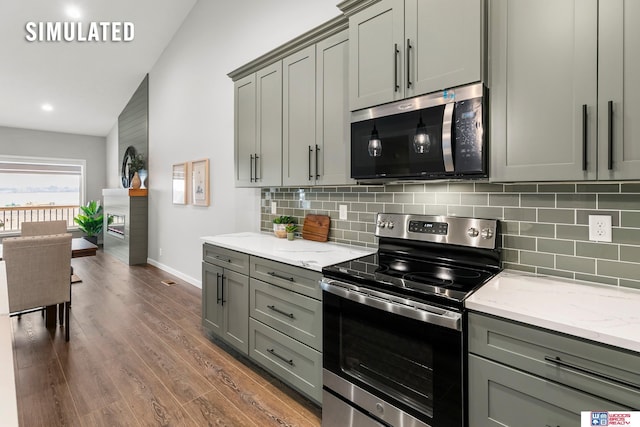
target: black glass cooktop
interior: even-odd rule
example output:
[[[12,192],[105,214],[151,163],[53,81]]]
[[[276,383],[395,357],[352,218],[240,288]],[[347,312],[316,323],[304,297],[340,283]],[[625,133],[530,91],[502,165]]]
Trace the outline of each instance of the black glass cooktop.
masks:
[[[494,268],[468,267],[452,261],[415,259],[404,257],[398,254],[391,254],[377,253],[365,257],[323,268],[323,276],[377,289],[381,289],[394,294],[443,303],[443,304],[461,306],[464,299],[498,272]]]

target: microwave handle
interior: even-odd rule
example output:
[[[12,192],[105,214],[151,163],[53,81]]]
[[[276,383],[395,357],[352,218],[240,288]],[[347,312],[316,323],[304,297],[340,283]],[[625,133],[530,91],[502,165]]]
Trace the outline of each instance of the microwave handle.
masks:
[[[442,147],[445,172],[454,172],[453,150],[452,143],[452,131],[454,107],[455,103],[447,103],[445,107],[443,119],[442,136]]]

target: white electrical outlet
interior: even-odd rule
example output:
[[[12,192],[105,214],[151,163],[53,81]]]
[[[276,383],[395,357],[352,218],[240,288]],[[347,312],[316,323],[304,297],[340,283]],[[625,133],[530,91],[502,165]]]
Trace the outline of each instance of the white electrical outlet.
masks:
[[[348,215],[347,209],[347,205],[339,205],[339,219],[342,220],[347,220],[347,213]]]
[[[274,201],[272,201],[271,204],[271,214],[276,214],[277,210],[277,203]]]
[[[605,215],[589,215],[589,240],[593,241],[604,242],[612,242],[612,220],[611,216]]]

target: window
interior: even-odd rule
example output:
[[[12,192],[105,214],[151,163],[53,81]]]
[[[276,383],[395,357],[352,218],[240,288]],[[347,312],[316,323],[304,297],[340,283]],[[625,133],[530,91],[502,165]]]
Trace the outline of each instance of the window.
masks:
[[[69,226],[74,227],[73,217],[78,214],[78,206],[84,203],[85,161],[49,158],[37,158],[0,156],[0,222],[4,222],[4,227],[0,231],[9,232],[19,230],[21,222],[28,221],[67,220]]]

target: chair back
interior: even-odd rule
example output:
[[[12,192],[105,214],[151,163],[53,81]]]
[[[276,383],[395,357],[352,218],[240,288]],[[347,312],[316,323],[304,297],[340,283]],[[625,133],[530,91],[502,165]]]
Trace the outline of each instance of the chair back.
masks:
[[[38,307],[52,305],[70,301],[70,284],[71,244],[72,234],[65,234],[7,238],[3,239],[3,257],[5,262],[6,270],[9,306],[9,312],[12,313]]]
[[[67,233],[67,221],[63,220],[56,220],[52,221],[30,222],[21,222],[21,236],[35,236],[59,234],[63,234]]]

